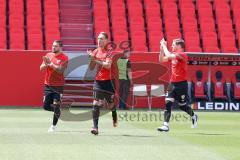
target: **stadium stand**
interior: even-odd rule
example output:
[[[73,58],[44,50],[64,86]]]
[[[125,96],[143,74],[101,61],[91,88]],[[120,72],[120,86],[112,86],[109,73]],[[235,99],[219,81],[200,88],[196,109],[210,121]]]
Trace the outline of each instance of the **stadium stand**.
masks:
[[[59,5],[58,7],[59,1],[57,0],[23,0],[0,0],[0,26],[1,34],[0,45],[0,49],[19,50],[40,50],[51,49],[51,44],[54,39],[60,39],[60,34],[59,25],[60,27],[59,18]]]
[[[198,0],[194,1],[190,0],[164,0],[160,1],[154,0],[129,0],[123,1],[109,0],[109,6],[107,0],[101,1],[93,1],[93,6],[94,13],[104,10],[101,14],[94,14],[94,19],[98,19],[98,16],[103,16],[107,22],[99,28],[97,23],[95,23],[95,37],[100,30],[104,30],[112,35],[112,40],[119,39],[114,37],[121,27],[120,31],[124,30],[128,32],[128,36],[123,37],[132,41],[133,46],[133,50],[136,50],[135,45],[143,45],[143,47],[138,47],[139,51],[159,51],[157,43],[159,40],[158,36],[166,38],[169,43],[175,38],[182,37],[186,40],[186,52],[223,52],[237,53],[238,51],[240,33],[239,32],[240,28],[239,18],[240,12],[239,8],[240,4],[237,0],[230,1],[226,0]],[[141,36],[142,43],[136,41],[133,31],[142,31],[142,38]],[[170,43],[167,47],[171,47]]]

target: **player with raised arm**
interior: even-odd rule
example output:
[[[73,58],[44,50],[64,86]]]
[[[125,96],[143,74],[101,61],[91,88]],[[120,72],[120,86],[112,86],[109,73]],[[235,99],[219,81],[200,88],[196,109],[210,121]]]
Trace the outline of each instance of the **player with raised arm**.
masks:
[[[176,100],[179,107],[182,110],[192,117],[192,128],[196,128],[197,124],[198,116],[194,113],[192,109],[188,104],[188,95],[187,74],[187,66],[188,58],[186,54],[184,52],[184,41],[181,39],[174,39],[172,43],[172,52],[169,52],[166,41],[163,38],[160,43],[161,44],[160,48],[159,61],[162,62],[169,62],[171,63],[171,67],[172,75],[171,73],[170,83],[167,90],[167,94],[165,100],[166,104],[164,114],[164,121],[163,126],[158,128],[158,131],[165,131],[165,132],[169,131],[169,122],[170,120],[172,107],[175,100]]]

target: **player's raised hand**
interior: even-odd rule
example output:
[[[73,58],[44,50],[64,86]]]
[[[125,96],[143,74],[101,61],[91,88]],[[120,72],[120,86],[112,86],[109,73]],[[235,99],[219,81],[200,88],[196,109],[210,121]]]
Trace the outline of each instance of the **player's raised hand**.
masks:
[[[93,55],[93,51],[91,50],[87,50],[87,54],[91,57],[95,56]]]
[[[167,43],[164,38],[160,41],[160,45],[162,46],[166,46]]]

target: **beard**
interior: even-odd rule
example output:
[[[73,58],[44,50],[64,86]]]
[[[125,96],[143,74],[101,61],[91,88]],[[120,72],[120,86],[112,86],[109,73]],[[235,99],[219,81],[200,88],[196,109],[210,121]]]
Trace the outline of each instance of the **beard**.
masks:
[[[52,50],[53,53],[58,53],[58,50]]]

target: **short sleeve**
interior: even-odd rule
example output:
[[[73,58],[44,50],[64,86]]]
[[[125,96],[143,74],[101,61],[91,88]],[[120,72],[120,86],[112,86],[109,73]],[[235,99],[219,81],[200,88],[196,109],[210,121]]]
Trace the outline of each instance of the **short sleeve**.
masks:
[[[69,57],[65,56],[64,60],[61,61],[60,65],[66,67],[67,67],[68,63],[68,58]]]
[[[180,61],[187,61],[187,58],[185,53],[176,53],[176,59]]]

